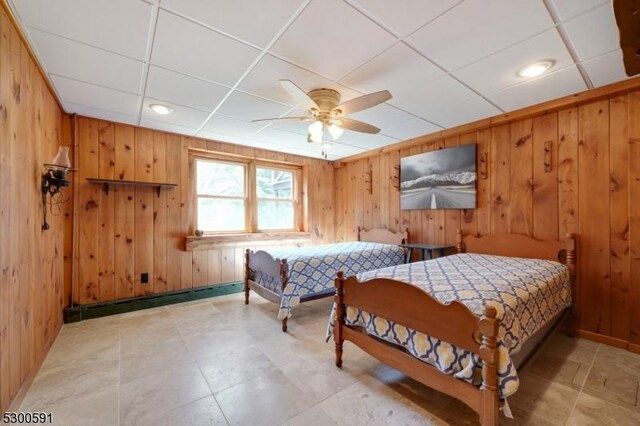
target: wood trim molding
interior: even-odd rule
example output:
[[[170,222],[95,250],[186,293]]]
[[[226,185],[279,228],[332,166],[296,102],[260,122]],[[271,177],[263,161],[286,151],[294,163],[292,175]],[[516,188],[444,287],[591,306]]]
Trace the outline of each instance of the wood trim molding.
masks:
[[[631,344],[631,343],[625,340],[620,339],[588,331],[580,329],[577,332],[578,337],[604,344],[615,347],[623,349],[631,350],[636,352],[640,349],[640,345]],[[635,347],[632,349],[631,346]]]
[[[7,14],[11,23],[16,29],[19,36],[22,42],[25,46],[31,58],[34,62],[40,74],[60,109],[64,114],[66,112],[47,74],[41,64],[23,30],[22,26],[16,16],[8,2],[8,0],[0,0],[1,5]]]
[[[626,80],[553,100],[473,122],[407,140],[347,157],[334,161],[334,167],[339,168],[350,162],[379,155],[385,153],[397,151],[430,142],[488,128],[500,124],[505,124],[517,120],[542,115],[546,113],[559,110],[564,108],[571,107],[640,89],[640,77]]]
[[[263,242],[284,241],[290,242],[311,243],[311,234],[308,232],[283,232],[279,233],[253,233],[231,234],[208,235],[200,236],[186,236],[186,251],[207,250],[222,247],[244,247],[248,245],[255,245]]]

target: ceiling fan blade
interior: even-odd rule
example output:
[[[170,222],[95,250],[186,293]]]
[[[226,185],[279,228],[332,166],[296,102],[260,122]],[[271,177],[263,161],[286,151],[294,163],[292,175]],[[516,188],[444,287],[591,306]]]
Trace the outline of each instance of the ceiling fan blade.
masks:
[[[252,122],[256,123],[261,122],[284,121],[310,121],[313,119],[309,117],[280,117],[278,118],[269,118],[252,120]]]
[[[351,119],[341,118],[336,124],[345,129],[349,130],[363,133],[376,134],[380,132],[380,129],[372,125],[359,121]]]
[[[296,102],[306,109],[313,109],[311,108],[319,109],[318,105],[316,104],[314,100],[307,95],[307,93],[290,80],[283,79],[278,81],[281,85]]]
[[[393,97],[390,92],[386,90],[383,91],[377,92],[365,95],[355,98],[335,107],[333,111],[339,110],[341,115],[345,115],[365,110],[387,101]]]

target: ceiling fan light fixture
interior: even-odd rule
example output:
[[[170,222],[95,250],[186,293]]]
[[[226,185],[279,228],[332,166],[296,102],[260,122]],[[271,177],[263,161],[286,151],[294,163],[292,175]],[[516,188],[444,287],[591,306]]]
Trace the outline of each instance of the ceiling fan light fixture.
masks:
[[[536,77],[541,75],[547,71],[556,63],[552,60],[543,60],[545,61],[540,61],[529,64],[519,70],[517,74],[521,77],[527,78],[531,78]]]
[[[337,140],[343,134],[344,130],[336,124],[334,123],[329,126],[328,130],[334,140]]]
[[[173,109],[165,105],[159,104],[153,104],[149,105],[149,108],[156,113],[161,115],[165,115],[169,114],[174,111],[173,110]]]
[[[307,140],[308,143],[321,143],[322,141],[322,137],[317,137],[310,133],[308,133]]]
[[[324,129],[324,125],[321,121],[317,120],[316,120],[309,126],[308,130],[313,139],[316,139],[320,141],[322,138],[323,133]]]

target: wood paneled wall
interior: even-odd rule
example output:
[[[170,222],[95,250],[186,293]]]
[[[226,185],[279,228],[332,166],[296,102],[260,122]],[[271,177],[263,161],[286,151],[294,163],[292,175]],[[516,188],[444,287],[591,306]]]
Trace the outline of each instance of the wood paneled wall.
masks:
[[[541,239],[563,238],[566,233],[577,233],[579,237],[579,293],[580,327],[586,331],[612,337],[622,342],[640,343],[640,90],[629,93],[476,130],[458,133],[439,140],[431,137],[418,138],[409,145],[345,163],[336,169],[336,236],[339,241],[356,239],[357,226],[372,227],[382,226],[394,230],[409,227],[411,241],[454,244],[456,229],[461,228],[467,233],[486,235],[504,232],[525,234]],[[479,172],[476,210],[400,210],[397,171],[401,157],[468,143],[478,143],[478,171],[486,170],[486,176]],[[545,143],[551,144],[551,171],[545,171]],[[363,175],[373,170],[373,192],[367,192]]]
[[[194,138],[88,118],[77,117],[78,179],[76,276],[74,293],[75,303],[86,304],[241,280],[243,276],[242,246],[237,244],[205,250],[184,251],[185,237],[194,233],[192,196],[189,184],[191,171],[188,164],[189,149],[206,150],[268,160],[295,163],[305,166],[308,185],[308,224],[312,242],[319,244],[334,241],[334,211],[333,166],[331,162],[230,144]],[[122,186],[111,188],[106,194],[101,187],[86,182],[86,177],[177,183],[178,188],[161,190],[160,195],[152,188]],[[141,284],[139,275],[144,272],[149,272],[149,284]],[[249,241],[246,246],[256,245]]]
[[[49,230],[42,231],[43,209],[40,191],[42,164],[51,160],[63,141],[63,123],[67,120],[47,86],[29,52],[4,8],[0,8],[0,413],[6,411],[17,396],[23,393],[47,352],[62,323],[64,264],[64,211],[55,210],[59,215],[48,214]]]

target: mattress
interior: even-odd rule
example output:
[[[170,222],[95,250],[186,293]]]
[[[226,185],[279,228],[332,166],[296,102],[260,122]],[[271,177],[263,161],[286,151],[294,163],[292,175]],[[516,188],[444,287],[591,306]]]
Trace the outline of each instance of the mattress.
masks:
[[[397,245],[366,242],[347,242],[334,244],[287,249],[270,250],[269,254],[275,259],[286,259],[289,271],[287,286],[281,290],[279,281],[275,282],[257,270],[255,276],[258,284],[282,295],[278,319],[290,318],[292,309],[300,302],[301,298],[324,293],[332,294],[336,277],[338,271],[342,271],[347,275],[355,275],[362,272],[403,264],[404,260],[404,250]]]
[[[455,300],[464,304],[475,316],[481,317],[487,305],[496,307],[499,322],[498,343],[499,356],[498,365],[499,390],[501,398],[506,398],[518,390],[519,380],[512,357],[520,351],[525,342],[571,304],[571,288],[569,271],[566,266],[553,261],[473,254],[459,254],[432,260],[390,267],[358,274],[357,278],[361,281],[377,278],[387,278],[408,283],[420,288],[442,303],[448,304]],[[403,347],[408,353],[445,373],[478,386],[481,384],[481,374],[482,362],[476,354],[393,322],[347,305],[345,324],[363,328],[367,333],[390,343]],[[332,335],[335,310],[334,306],[327,333],[327,339]]]

